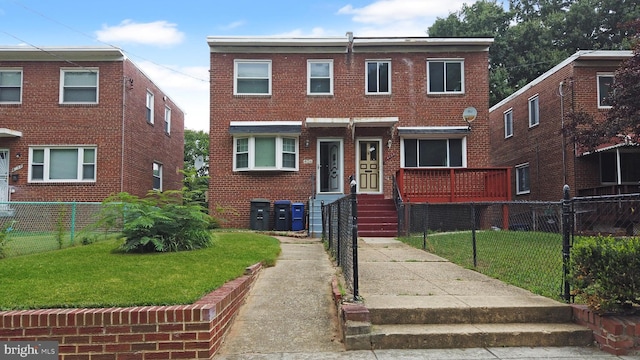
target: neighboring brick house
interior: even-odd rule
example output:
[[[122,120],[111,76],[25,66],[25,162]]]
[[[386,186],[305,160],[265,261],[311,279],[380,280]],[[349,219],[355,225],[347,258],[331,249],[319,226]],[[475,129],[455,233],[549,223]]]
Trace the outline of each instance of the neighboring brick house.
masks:
[[[393,198],[393,181],[399,169],[422,169],[427,167],[445,170],[470,168],[489,167],[488,101],[488,49],[493,40],[484,38],[377,38],[354,37],[349,33],[344,37],[313,38],[239,37],[208,37],[211,60],[210,184],[209,200],[212,213],[222,209],[234,209],[218,215],[226,219],[224,226],[245,228],[250,226],[251,199],[286,200],[308,204],[329,201],[350,192],[349,176],[355,176],[358,194],[377,194],[379,198]],[[470,128],[463,118],[464,109],[477,108],[477,118]]]
[[[183,168],[184,116],[182,110],[118,49],[107,47],[52,48],[0,47],[0,201],[101,201],[113,193],[125,192],[142,197],[151,189],[181,189],[182,176],[178,171]]]
[[[595,195],[637,192],[640,178],[640,150],[634,146],[625,145],[624,141],[600,148],[592,153],[586,153],[569,137],[562,136],[562,130],[567,121],[567,114],[571,112],[584,111],[603,121],[608,110],[607,97],[615,72],[623,60],[632,56],[632,51],[611,51],[599,50],[577,52],[490,109],[491,159],[493,166],[513,166],[513,192],[516,200],[535,200],[556,201],[562,198],[563,184],[569,184],[572,195]]]

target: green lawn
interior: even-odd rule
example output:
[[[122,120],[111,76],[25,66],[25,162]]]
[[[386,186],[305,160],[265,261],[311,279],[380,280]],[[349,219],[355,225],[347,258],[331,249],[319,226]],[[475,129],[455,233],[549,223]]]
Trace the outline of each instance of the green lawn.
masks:
[[[149,305],[189,304],[225,283],[242,275],[246,267],[261,262],[269,266],[274,264],[281,248],[276,238],[248,232],[236,232],[232,233],[214,232],[213,245],[209,248],[193,251],[146,254],[124,254],[117,250],[123,240],[109,240],[87,245],[0,260],[0,310],[19,309],[73,307],[99,307]]]
[[[473,251],[471,230],[462,232],[429,234],[427,237],[426,250],[449,260],[461,266],[472,269],[502,281],[528,290],[537,294],[556,299],[560,299],[562,279],[562,238],[560,234],[540,232],[510,231],[478,231],[476,235],[477,257],[477,268],[473,266]],[[423,239],[420,235],[399,239],[417,248],[423,248]]]

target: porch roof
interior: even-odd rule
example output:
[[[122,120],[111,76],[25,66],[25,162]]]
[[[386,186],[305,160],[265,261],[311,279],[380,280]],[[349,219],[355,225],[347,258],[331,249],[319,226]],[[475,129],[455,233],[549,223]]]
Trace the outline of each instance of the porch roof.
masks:
[[[302,121],[232,121],[230,123],[229,130],[230,134],[281,134],[300,135],[301,133]]]
[[[0,128],[0,138],[15,137],[22,137],[22,132],[5,128]]]
[[[398,127],[398,136],[436,137],[441,137],[444,135],[451,137],[457,136],[462,137],[469,134],[470,130],[468,126],[426,126],[424,127]]]

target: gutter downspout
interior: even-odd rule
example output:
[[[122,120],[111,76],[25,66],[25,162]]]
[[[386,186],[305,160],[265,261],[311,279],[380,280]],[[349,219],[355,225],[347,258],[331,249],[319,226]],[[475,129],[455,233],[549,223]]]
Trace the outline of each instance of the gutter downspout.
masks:
[[[125,153],[124,155],[125,149],[125,130],[126,98],[126,85],[128,80],[126,76],[124,76],[123,79],[122,107],[122,112],[121,135],[121,159],[120,192],[124,192],[124,169]]]

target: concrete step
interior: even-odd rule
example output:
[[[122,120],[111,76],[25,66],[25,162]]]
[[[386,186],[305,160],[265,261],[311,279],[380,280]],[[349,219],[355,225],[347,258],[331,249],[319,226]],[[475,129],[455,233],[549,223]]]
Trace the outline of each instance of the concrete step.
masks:
[[[376,349],[425,349],[507,347],[540,347],[563,346],[586,346],[592,343],[594,337],[590,329],[574,324],[526,323],[522,324],[438,324],[406,325],[373,325],[370,334],[371,348]]]
[[[496,323],[572,323],[572,308],[564,303],[556,306],[518,306],[510,307],[506,306],[494,307],[486,306],[480,307],[458,308],[454,307],[448,308],[444,307],[436,308],[431,307],[419,308],[407,308],[369,307],[371,323],[377,325],[426,324],[463,324]]]

